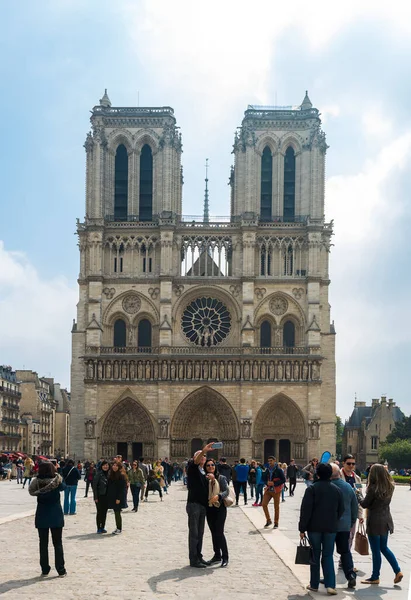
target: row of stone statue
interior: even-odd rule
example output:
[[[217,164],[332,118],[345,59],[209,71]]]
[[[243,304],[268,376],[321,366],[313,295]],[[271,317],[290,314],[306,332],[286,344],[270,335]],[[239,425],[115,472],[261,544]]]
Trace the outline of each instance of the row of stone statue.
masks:
[[[247,380],[262,381],[318,381],[320,377],[320,366],[318,361],[274,360],[264,361],[258,360],[250,361],[246,360],[212,361],[207,360],[199,361],[148,360],[132,361],[126,360],[102,361],[88,360],[86,367],[86,378],[92,380],[127,380],[164,381],[175,380],[184,381],[188,380],[217,381]]]

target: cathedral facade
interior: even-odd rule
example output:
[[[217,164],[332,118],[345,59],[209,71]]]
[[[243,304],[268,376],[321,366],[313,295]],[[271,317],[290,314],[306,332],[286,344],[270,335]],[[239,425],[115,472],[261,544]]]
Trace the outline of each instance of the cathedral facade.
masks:
[[[230,461],[242,456],[262,460],[272,453],[282,462],[294,457],[299,465],[325,450],[335,451],[335,332],[330,320],[328,263],[333,225],[324,221],[324,188],[326,143],[319,114],[306,95],[300,107],[248,107],[234,140],[234,164],[230,174],[231,196],[230,216],[216,220],[210,219],[206,195],[203,218],[184,218],[182,206],[182,142],[172,107],[113,107],[106,93],[91,115],[92,130],[86,138],[86,217],[77,227],[80,253],[79,298],[77,317],[72,329],[71,448],[75,457],[92,459],[120,454],[129,459],[142,456],[151,459],[167,456],[181,461],[210,440],[223,441],[222,454]]]

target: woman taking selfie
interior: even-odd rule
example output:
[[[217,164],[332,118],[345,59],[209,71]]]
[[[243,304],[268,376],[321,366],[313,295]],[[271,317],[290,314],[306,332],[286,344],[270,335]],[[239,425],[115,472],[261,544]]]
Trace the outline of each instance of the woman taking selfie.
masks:
[[[403,578],[403,574],[393,553],[388,547],[388,534],[393,533],[394,529],[393,521],[390,511],[390,505],[395,486],[393,480],[384,465],[378,464],[373,464],[369,472],[368,483],[366,495],[364,499],[358,499],[361,506],[368,509],[367,524],[367,533],[372,553],[372,574],[370,578],[362,581],[362,583],[369,584],[379,584],[379,579],[382,560],[381,554],[387,559],[395,573],[394,584],[400,583]]]
[[[214,555],[210,562],[213,563],[221,562],[221,567],[227,567],[228,563],[228,551],[226,539],[224,533],[224,527],[227,513],[227,509],[224,503],[224,499],[229,495],[229,490],[227,481],[225,477],[219,474],[215,463],[213,459],[207,459],[204,467],[208,484],[208,506],[206,511],[207,521],[212,537]]]

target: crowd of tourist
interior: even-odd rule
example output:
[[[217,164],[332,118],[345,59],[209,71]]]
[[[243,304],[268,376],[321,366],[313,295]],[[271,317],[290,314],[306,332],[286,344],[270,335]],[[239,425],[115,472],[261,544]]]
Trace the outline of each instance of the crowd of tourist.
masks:
[[[158,493],[162,502],[172,482],[181,480],[188,490],[187,505],[190,567],[205,568],[218,563],[227,568],[229,560],[228,545],[224,530],[228,506],[239,504],[241,496],[245,506],[251,499],[253,507],[262,507],[266,521],[264,528],[279,528],[281,502],[293,497],[298,479],[306,486],[300,509],[299,529],[301,539],[308,538],[312,551],[309,590],[316,592],[323,583],[329,596],[337,594],[333,554],[336,549],[349,589],[357,585],[357,571],[353,561],[352,546],[358,522],[362,527],[366,518],[366,530],[372,555],[372,574],[361,583],[372,585],[379,584],[382,555],[386,558],[394,571],[394,584],[400,583],[403,576],[396,558],[388,546],[389,534],[393,534],[394,526],[390,511],[390,504],[395,487],[392,477],[384,465],[374,464],[367,471],[367,488],[364,496],[361,473],[357,471],[355,459],[352,455],[346,455],[341,463],[321,463],[314,457],[306,466],[298,466],[293,459],[287,464],[278,462],[274,456],[268,457],[267,463],[242,458],[230,465],[224,457],[217,461],[208,456],[213,447],[211,443],[180,464],[170,462],[167,458],[150,463],[143,458],[127,463],[119,454],[109,462],[102,458],[96,463],[88,461],[75,463],[72,459],[62,460],[18,456],[12,461],[9,478],[15,479],[24,489],[28,481],[29,493],[38,498],[35,522],[39,537],[41,574],[46,577],[50,571],[48,548],[50,532],[55,552],[55,566],[59,576],[66,576],[62,537],[65,516],[75,515],[78,483],[83,477],[85,484],[85,497],[92,491],[96,509],[96,534],[106,534],[107,511],[113,510],[115,526],[113,535],[122,534],[122,511],[128,507],[128,489],[132,498],[132,512],[138,512],[140,501],[147,501],[149,492]],[[211,533],[214,555],[209,561],[202,556],[202,544],[206,521]],[[274,504],[273,520],[270,515],[270,501]],[[60,501],[60,492],[64,493],[63,507]]]

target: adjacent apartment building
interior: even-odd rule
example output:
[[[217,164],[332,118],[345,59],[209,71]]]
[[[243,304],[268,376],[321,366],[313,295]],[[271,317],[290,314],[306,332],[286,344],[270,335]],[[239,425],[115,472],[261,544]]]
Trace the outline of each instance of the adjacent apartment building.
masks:
[[[363,470],[370,464],[378,462],[378,454],[380,444],[385,441],[387,436],[399,421],[403,419],[404,415],[400,409],[392,399],[387,400],[386,396],[382,396],[381,400],[373,398],[371,406],[367,406],[365,402],[355,401],[354,409],[349,419],[345,423],[342,448],[344,454],[349,453],[353,454],[356,458],[358,468]]]
[[[21,396],[20,387],[15,373],[10,366],[0,365],[0,453],[6,451],[17,451],[19,446],[21,435],[19,431],[19,416]]]

